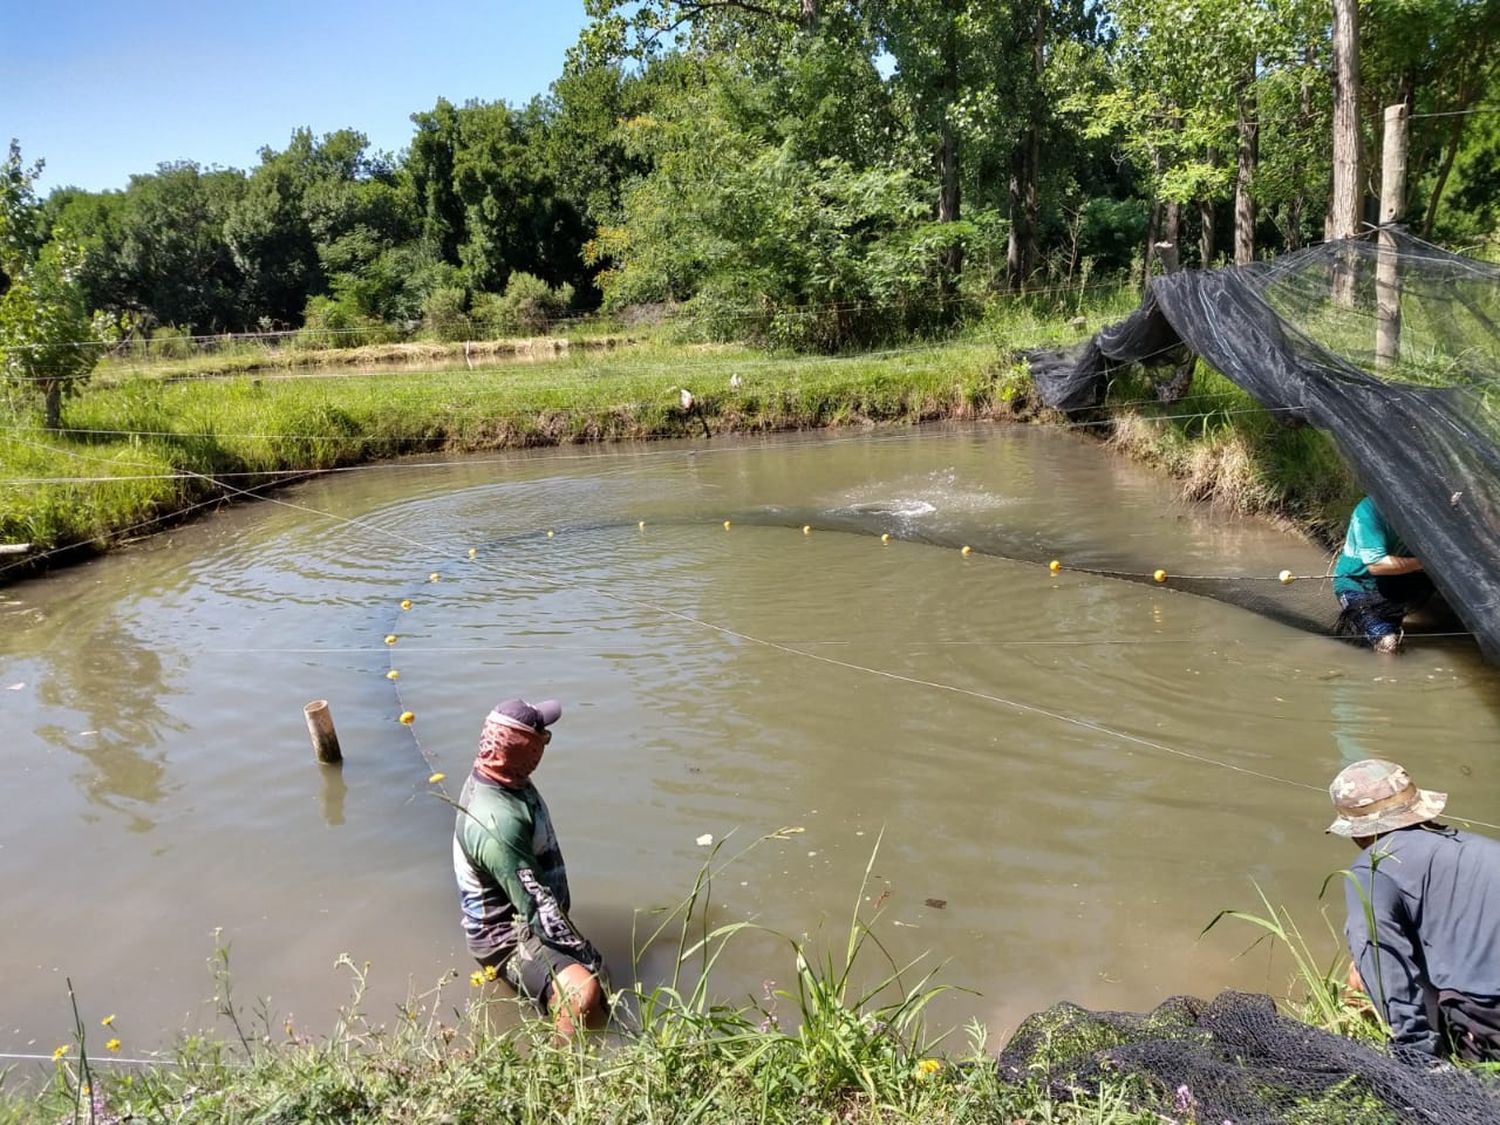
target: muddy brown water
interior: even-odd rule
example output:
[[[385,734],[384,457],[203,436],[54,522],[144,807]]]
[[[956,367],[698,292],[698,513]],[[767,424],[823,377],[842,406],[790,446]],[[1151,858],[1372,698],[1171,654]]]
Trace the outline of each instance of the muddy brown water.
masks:
[[[229,943],[237,997],[317,1031],[348,992],[339,954],[372,962],[370,1010],[389,1020],[398,1000],[466,964],[448,861],[452,811],[434,797],[414,734],[456,791],[488,705],[511,694],[560,696],[568,708],[537,777],[562,835],[579,919],[628,979],[635,910],[676,902],[707,855],[699,837],[730,838],[726,854],[782,826],[803,831],[756,847],[714,880],[715,917],[838,944],[878,837],[867,907],[883,898],[877,932],[898,959],[928,951],[941,981],[964,986],[933,1008],[941,1027],[978,1017],[999,1040],[1026,1013],[1061,999],[1122,1009],[1233,987],[1285,992],[1285,961],[1240,954],[1255,936],[1246,926],[1199,933],[1220,908],[1258,906],[1254,884],[1291,909],[1321,952],[1333,950],[1316,898],[1325,876],[1349,861],[1348,845],[1325,837],[1327,779],[1345,762],[1374,753],[1400,758],[1465,816],[1500,823],[1496,673],[1462,642],[1426,641],[1392,662],[1203,597],[990,557],[984,543],[1021,543],[1072,562],[1151,557],[1177,573],[1315,573],[1322,552],[1262,522],[1224,517],[1178,501],[1172,484],[1075,435],[1032,428],[975,427],[552,452],[370,468],[323,478],[78,568],[0,591],[0,1052],[45,1053],[69,1038],[68,977],[90,1022],[112,1012],[127,1056],[212,1023],[214,931]],[[731,999],[791,983],[791,957],[769,938],[748,936],[724,958],[715,989]],[[348,761],[332,774],[312,763],[300,707],[329,698]],[[662,980],[672,958],[660,950],[641,964],[647,980]],[[1331,596],[1303,583],[1286,596]]]

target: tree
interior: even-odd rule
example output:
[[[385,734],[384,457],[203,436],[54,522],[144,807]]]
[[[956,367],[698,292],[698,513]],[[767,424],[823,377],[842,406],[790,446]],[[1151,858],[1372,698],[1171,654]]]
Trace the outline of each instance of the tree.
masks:
[[[1327,236],[1331,239],[1348,239],[1358,232],[1362,194],[1361,179],[1359,16],[1359,0],[1334,0],[1333,47],[1333,71],[1334,101],[1332,134],[1333,176]]]
[[[22,160],[19,143],[12,139],[5,163],[0,166],[0,268],[7,282],[0,300],[0,358],[6,379],[27,395],[38,394],[44,399],[46,428],[59,429],[63,399],[79,392],[98,361],[100,349],[77,272],[83,254],[77,244],[60,236],[40,246],[41,210],[33,185],[42,168],[40,160],[27,169]]]

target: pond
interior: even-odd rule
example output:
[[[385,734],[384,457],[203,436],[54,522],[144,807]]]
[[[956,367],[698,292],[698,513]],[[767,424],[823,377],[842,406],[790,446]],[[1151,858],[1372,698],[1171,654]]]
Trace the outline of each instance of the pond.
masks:
[[[803,831],[756,846],[713,881],[714,916],[839,946],[873,853],[866,907],[898,961],[925,952],[952,992],[933,1011],[942,1027],[977,1017],[999,1038],[1027,1013],[1061,999],[1119,1009],[1232,987],[1284,992],[1285,962],[1238,955],[1255,937],[1247,927],[1199,934],[1221,907],[1257,908],[1256,885],[1291,910],[1321,951],[1334,948],[1318,914],[1322,880],[1353,858],[1347,842],[1325,837],[1328,779],[1347,761],[1374,754],[1401,759],[1424,785],[1451,790],[1455,814],[1500,823],[1500,771],[1492,766],[1498,677],[1467,643],[1427,640],[1393,662],[1204,596],[1035,564],[1046,557],[1099,566],[1144,559],[1180,574],[1322,573],[1325,554],[1265,522],[1223,516],[1177,500],[1174,484],[1077,435],[1039,428],[975,426],[554,451],[384,465],[326,476],[73,569],[0,591],[0,959],[4,978],[0,1052],[43,1053],[70,1038],[69,977],[89,1020],[113,1012],[128,1055],[214,1021],[210,955],[225,941],[240,1001],[269,996],[275,1023],[326,1029],[349,986],[338,955],[372,962],[370,1007],[381,1019],[454,968],[468,975],[448,854],[453,813],[436,791],[457,792],[488,707],[507,696],[559,697],[567,707],[539,773],[568,861],[577,921],[609,955],[617,984],[630,977],[634,911],[677,902],[708,855],[699,838],[730,839],[720,858],[783,826]],[[725,957],[715,988],[741,998],[790,981],[785,946],[752,934]],[[328,698],[347,758],[340,772],[313,763],[301,706]],[[670,972],[671,953],[658,948],[640,967],[650,981]],[[1332,598],[1325,585],[1300,582],[1284,596]]]

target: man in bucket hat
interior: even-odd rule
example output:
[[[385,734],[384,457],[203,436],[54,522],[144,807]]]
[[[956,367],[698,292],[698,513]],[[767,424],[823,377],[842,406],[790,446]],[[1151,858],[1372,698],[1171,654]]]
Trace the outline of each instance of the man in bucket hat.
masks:
[[[1330,793],[1337,815],[1327,832],[1351,838],[1361,851],[1346,881],[1346,936],[1356,972],[1350,978],[1366,991],[1391,1028],[1395,1045],[1434,1056],[1451,1053],[1468,1060],[1500,1060],[1500,843],[1438,823],[1448,795],[1417,788],[1402,766],[1382,759],[1367,759],[1344,768],[1331,783]]]
[[[485,720],[474,765],[460,797],[452,854],[468,946],[486,978],[502,974],[516,990],[553,1018],[559,1035],[570,1038],[580,1026],[601,1027],[606,1016],[602,958],[569,920],[570,897],[564,863],[546,805],[530,778],[551,738],[550,726],[561,717],[562,706],[553,699],[533,705],[519,698],[496,704]]]

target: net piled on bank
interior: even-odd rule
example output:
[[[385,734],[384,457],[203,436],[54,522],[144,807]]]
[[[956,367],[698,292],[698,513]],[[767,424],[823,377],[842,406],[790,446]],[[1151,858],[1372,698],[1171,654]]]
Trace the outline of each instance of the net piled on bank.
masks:
[[[1139,310],[1072,350],[1028,355],[1035,384],[1046,405],[1073,413],[1103,404],[1111,371],[1133,363],[1180,365],[1195,353],[1288,423],[1304,422],[1329,432],[1384,516],[1423,561],[1435,584],[1492,661],[1500,662],[1500,268],[1450,253],[1389,230],[1376,241],[1352,240],[1329,243],[1251,266],[1181,272],[1154,278]]]
[[[1422,1058],[1403,1059],[1279,1015],[1270,997],[1226,991],[1210,1003],[1187,997],[1172,998],[1149,1013],[1099,1012],[1063,1003],[1025,1020],[997,1059],[1002,1080],[1046,1082],[1065,1103],[1076,1092],[1090,1095],[1124,1089],[1129,1101],[1167,1121],[1241,1125],[1482,1125],[1500,1120],[1500,1083],[1492,1076]]]

